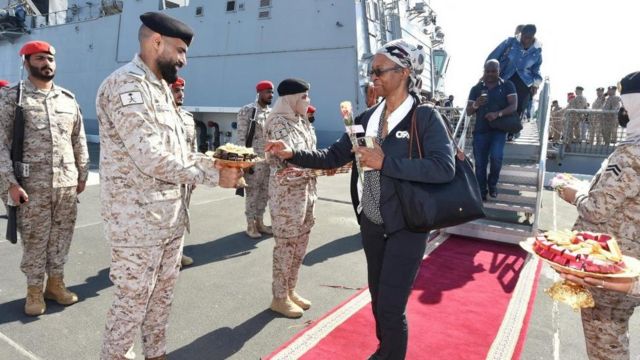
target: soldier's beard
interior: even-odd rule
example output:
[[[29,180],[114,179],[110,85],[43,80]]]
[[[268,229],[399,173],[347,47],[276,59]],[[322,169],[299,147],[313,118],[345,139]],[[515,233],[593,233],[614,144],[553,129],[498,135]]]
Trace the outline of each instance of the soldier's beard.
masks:
[[[55,71],[49,67],[44,67],[40,68],[33,66],[29,64],[29,74],[37,79],[45,81],[50,81],[54,79],[55,75]],[[45,75],[44,72],[45,68],[51,70],[51,75]]]
[[[165,61],[161,59],[157,59],[157,65],[162,77],[167,83],[171,84],[175,82],[178,78],[177,73],[178,75],[177,65],[170,61]]]

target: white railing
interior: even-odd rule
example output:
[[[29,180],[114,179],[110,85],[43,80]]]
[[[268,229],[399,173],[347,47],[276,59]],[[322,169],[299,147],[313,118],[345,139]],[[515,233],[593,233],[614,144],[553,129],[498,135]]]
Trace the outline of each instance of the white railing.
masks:
[[[549,102],[550,88],[550,80],[547,78],[544,83],[542,91],[539,98],[538,124],[540,140],[540,146],[538,160],[538,164],[536,204],[534,220],[531,231],[533,235],[537,232],[539,224],[540,212],[543,196],[542,192],[544,187],[544,177],[546,169],[546,163],[548,143],[548,139],[550,124],[550,106]]]

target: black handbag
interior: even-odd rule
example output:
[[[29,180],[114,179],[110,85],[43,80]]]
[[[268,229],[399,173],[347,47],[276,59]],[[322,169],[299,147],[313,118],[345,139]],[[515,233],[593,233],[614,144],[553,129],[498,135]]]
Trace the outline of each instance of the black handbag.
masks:
[[[518,116],[517,112],[509,115],[505,115],[501,117],[499,117],[492,121],[488,121],[489,127],[509,133],[514,134],[520,132],[523,128],[520,117]]]
[[[472,164],[455,142],[450,128],[445,124],[449,136],[456,146],[457,153],[455,157],[455,177],[451,182],[438,184],[418,182],[398,179],[393,179],[396,192],[399,198],[404,219],[408,229],[413,232],[427,232],[436,229],[458,225],[466,222],[485,217],[482,199]],[[419,107],[414,110],[411,121],[411,130],[409,142],[409,159],[412,158],[413,143],[415,138],[419,157],[423,159],[423,152],[418,133],[416,119],[416,113],[421,110],[427,110],[423,107]],[[429,116],[433,116],[433,108]]]

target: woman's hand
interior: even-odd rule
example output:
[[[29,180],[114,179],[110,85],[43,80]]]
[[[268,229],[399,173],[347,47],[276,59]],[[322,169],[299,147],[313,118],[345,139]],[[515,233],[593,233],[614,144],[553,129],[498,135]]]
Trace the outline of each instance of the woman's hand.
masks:
[[[265,146],[265,152],[273,154],[282,160],[287,160],[293,158],[293,151],[284,141],[280,140],[275,140],[273,141],[268,141]]]
[[[559,195],[562,199],[571,204],[574,204],[577,195],[578,189],[572,185],[565,185],[558,190]]]
[[[560,276],[564,279],[586,287],[595,287],[623,293],[629,293],[634,284],[637,280],[633,278],[615,278],[599,279],[588,277],[581,278],[577,276],[565,273],[560,273]]]
[[[358,147],[355,149],[356,155],[359,159],[362,166],[371,168],[377,170],[381,170],[383,165],[384,158],[384,154],[380,146],[377,142],[374,142],[374,148]]]

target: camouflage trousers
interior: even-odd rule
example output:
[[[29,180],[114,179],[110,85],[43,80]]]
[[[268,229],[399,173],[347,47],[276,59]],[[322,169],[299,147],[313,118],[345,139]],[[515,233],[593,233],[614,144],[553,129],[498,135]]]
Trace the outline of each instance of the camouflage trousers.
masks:
[[[599,114],[590,115],[589,122],[589,137],[588,144],[602,144],[602,128],[603,124],[602,122],[603,118]]]
[[[115,286],[114,299],[111,308],[108,312],[100,360],[124,359],[128,350],[133,346],[138,329],[142,329],[142,341],[145,357],[157,357],[166,353],[166,333],[174,289],[179,273],[180,260],[183,244],[184,227],[180,226],[174,236],[162,242],[163,245],[144,247],[112,247],[110,277]]]
[[[247,187],[245,189],[245,214],[248,220],[258,219],[263,217],[269,198],[269,183],[270,169],[268,163],[258,163],[253,168],[253,174],[249,174],[245,171],[244,177],[247,183]]]
[[[29,196],[29,202],[18,207],[18,227],[20,231],[23,247],[23,255],[20,268],[27,278],[27,285],[32,286],[43,286],[45,274],[64,276],[64,266],[67,260],[76,220],[77,212],[77,198],[76,187],[51,188],[50,182],[26,182],[23,187]]]
[[[299,271],[305,255],[309,240],[310,233],[308,232],[297,237],[289,238],[283,238],[275,237],[275,245],[273,253],[273,275],[272,290],[274,298],[283,299],[287,297],[290,290],[294,290],[297,284]]]
[[[602,135],[605,145],[615,144],[617,141],[617,131],[618,125],[617,118],[613,117],[612,114],[605,114],[604,120],[602,126]]]
[[[580,142],[581,138],[581,133],[580,129],[581,117],[571,113],[568,117],[568,130],[565,135],[565,141],[572,142]]]
[[[595,288],[590,288],[597,306],[593,308],[582,309],[582,321],[588,356],[590,360],[630,360],[629,345],[629,320],[634,312],[634,308],[640,305],[640,299],[636,299],[629,297],[624,294],[618,294]]]
[[[563,131],[563,122],[562,118],[556,117],[552,117],[551,120],[550,135],[554,143],[558,143],[560,141]]]

